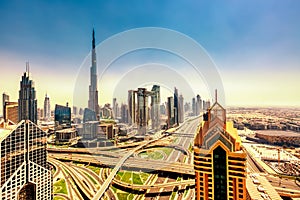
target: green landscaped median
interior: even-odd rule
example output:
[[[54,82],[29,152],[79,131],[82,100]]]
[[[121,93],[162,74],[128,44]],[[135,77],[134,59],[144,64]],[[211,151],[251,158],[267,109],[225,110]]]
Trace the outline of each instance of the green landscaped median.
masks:
[[[65,200],[65,198],[61,197],[53,197],[53,200]]]
[[[162,147],[164,148],[159,148],[159,150],[163,151],[168,157],[174,149],[172,148]]]
[[[123,182],[131,184],[136,184],[141,185],[145,183],[150,175],[151,174],[149,174],[142,172],[136,172],[126,171],[122,171],[117,173],[117,179],[122,181]]]
[[[161,152],[154,150],[148,150],[145,152],[143,152],[139,154],[141,157],[148,158],[155,160],[159,160],[163,159],[163,154],[162,156]]]
[[[57,193],[68,194],[65,181],[64,179],[60,179],[59,181],[55,182],[53,186],[54,186],[53,189],[54,193]]]
[[[139,174],[137,173],[133,173],[132,176],[134,185],[135,184],[142,185],[143,183],[141,179]]]
[[[100,172],[100,170],[102,168],[99,167],[88,165],[89,166],[85,166],[95,172],[98,176]]]

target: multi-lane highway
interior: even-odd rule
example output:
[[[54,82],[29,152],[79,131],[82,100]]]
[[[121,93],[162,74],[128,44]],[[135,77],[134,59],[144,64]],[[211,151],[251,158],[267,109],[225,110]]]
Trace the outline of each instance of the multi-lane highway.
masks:
[[[125,183],[116,182],[114,178],[116,174],[122,166],[135,169],[144,169],[156,171],[162,171],[175,174],[185,174],[193,176],[194,172],[192,163],[191,154],[188,150],[193,143],[194,134],[199,122],[199,118],[184,122],[172,136],[174,143],[167,148],[172,148],[174,149],[169,156],[165,156],[165,160],[151,160],[132,156],[133,154],[141,149],[151,145],[156,146],[165,146],[169,144],[161,144],[163,136],[153,140],[140,142],[138,145],[130,145],[131,149],[106,148],[90,149],[63,149],[53,148],[49,149],[49,155],[52,164],[57,168],[56,175],[61,171],[66,171],[68,174],[80,189],[80,192],[76,189],[70,193],[69,197],[81,199],[83,198],[94,199],[100,199],[108,190],[113,180],[120,185]],[[130,189],[136,189],[136,187],[140,189],[157,190],[158,193],[163,194],[167,191],[172,191],[174,187],[178,187],[184,190],[186,185],[190,185],[194,183],[194,179],[188,180],[182,180],[181,182],[177,182],[176,177],[167,175],[167,177],[161,176],[149,185],[141,186],[132,185]],[[104,181],[101,181],[101,174],[97,175],[94,174],[82,167],[62,162],[54,159],[74,161],[78,161],[86,163],[114,167]],[[95,180],[96,184],[93,184],[87,174]],[[75,183],[69,183],[68,188],[70,190],[70,185]],[[165,196],[160,197],[162,198],[169,199]],[[97,189],[96,185],[97,185],[101,188]],[[183,163],[185,157],[186,163]],[[81,196],[83,192],[85,197]]]
[[[191,144],[193,147],[193,142],[195,133],[197,128],[200,123],[199,117],[192,119],[187,121],[180,126],[172,135],[174,139],[174,144],[170,144],[170,146],[178,146],[188,151]],[[178,177],[181,179],[180,174],[176,176],[166,173],[159,173],[156,182],[152,185],[165,185],[169,187],[151,188],[146,192],[150,195],[146,195],[145,199],[149,199],[150,200],[154,198],[162,200],[167,200],[171,198],[172,192],[174,190],[175,186],[170,183],[176,182]],[[184,159],[184,155],[183,151],[173,150],[169,156],[163,162],[169,162],[175,165],[185,165],[187,164],[183,163]],[[192,162],[193,162],[192,156],[189,152],[186,160],[188,167],[190,165],[189,174],[194,175],[194,171]],[[184,191],[187,184],[182,183],[175,187]],[[182,199],[182,195],[177,198],[178,199]],[[193,190],[192,193],[188,193],[193,197]],[[183,171],[181,166],[179,171]],[[151,193],[156,193],[154,197]],[[190,182],[194,182],[194,178],[193,180]],[[182,175],[186,173],[181,173]],[[177,193],[174,195],[178,195]],[[169,170],[170,172],[170,167]],[[191,180],[186,180],[189,181]]]

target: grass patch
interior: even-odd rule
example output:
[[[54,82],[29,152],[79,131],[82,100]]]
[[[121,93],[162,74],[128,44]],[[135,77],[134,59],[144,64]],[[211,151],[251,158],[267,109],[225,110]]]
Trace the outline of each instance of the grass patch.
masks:
[[[160,150],[162,150],[168,157],[174,149],[173,148],[169,148],[163,147],[165,148],[160,148]]]
[[[146,173],[141,172],[140,175],[140,177],[143,183],[145,183],[148,178],[150,175]]]
[[[190,144],[188,149],[192,154],[193,152],[193,148],[192,144]]]
[[[53,200],[66,200],[62,197],[57,197],[55,196],[54,195]]]
[[[53,166],[51,171],[52,175],[56,172],[55,166],[54,168]]]
[[[159,152],[154,150],[147,150],[149,151],[140,153],[141,158],[142,157],[144,156],[150,159],[156,160],[160,160],[163,159],[163,155]]]
[[[176,195],[176,192],[172,192],[171,199],[172,200],[174,200]]]
[[[134,196],[134,194],[130,193],[127,198],[127,200],[133,200]]]
[[[68,194],[66,184],[64,179],[62,179],[54,183],[53,188],[54,193],[57,193]]]
[[[183,194],[184,198],[187,194],[189,190],[185,190],[184,192],[184,196]]]
[[[117,193],[118,200],[127,200],[127,198],[129,194],[130,193]]]
[[[95,172],[98,176],[100,172],[100,170],[101,168],[89,165],[87,166],[85,166]]]
[[[120,171],[116,174],[119,175],[121,178],[124,174],[124,172],[123,171]]]
[[[132,184],[130,183],[132,183],[131,176],[131,172],[124,172],[123,177],[122,175],[121,181],[128,183]]]
[[[135,173],[134,172],[132,176],[133,178],[133,184],[135,184],[142,185],[143,183],[139,175],[140,174]]]

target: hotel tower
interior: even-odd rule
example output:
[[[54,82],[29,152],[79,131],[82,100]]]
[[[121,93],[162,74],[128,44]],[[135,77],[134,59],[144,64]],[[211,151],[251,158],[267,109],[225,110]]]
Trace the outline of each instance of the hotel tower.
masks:
[[[194,141],[194,159],[196,200],[229,200],[246,199],[246,153],[242,151],[240,138],[237,134],[237,130],[233,126],[233,122],[226,122],[226,111],[217,101],[217,94],[216,97],[216,101],[203,116],[203,121],[198,131]]]

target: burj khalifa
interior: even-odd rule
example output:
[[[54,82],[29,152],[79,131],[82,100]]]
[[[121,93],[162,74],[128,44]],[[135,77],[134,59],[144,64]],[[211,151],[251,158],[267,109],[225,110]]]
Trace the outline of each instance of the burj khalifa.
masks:
[[[91,61],[90,74],[90,78],[89,93],[88,108],[93,111],[94,111],[97,117],[99,114],[98,96],[97,83],[97,64],[96,59],[95,40],[95,33],[93,28],[92,49]]]

